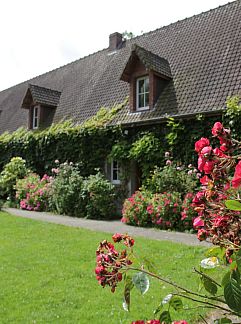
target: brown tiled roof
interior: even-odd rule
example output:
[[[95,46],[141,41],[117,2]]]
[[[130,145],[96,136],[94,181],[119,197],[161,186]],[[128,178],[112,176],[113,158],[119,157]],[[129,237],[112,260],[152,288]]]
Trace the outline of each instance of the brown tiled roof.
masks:
[[[32,99],[35,104],[40,104],[55,107],[59,104],[60,96],[61,96],[61,92],[43,87],[37,86],[38,85],[29,84],[29,86],[28,88],[31,95]],[[29,106],[27,100],[25,102],[25,97],[22,104],[22,108],[29,108]]]
[[[132,52],[132,45],[136,44],[144,49],[168,61],[171,69],[172,78],[158,99],[154,109],[148,112],[130,113],[128,107],[119,112],[114,122],[130,125],[134,123],[154,122],[169,116],[180,116],[201,113],[213,113],[225,107],[226,98],[231,95],[241,94],[241,1],[239,0],[217,8],[169,25],[127,41],[123,47],[113,52],[105,49],[55,70],[1,92],[0,93],[0,108],[2,112],[0,118],[0,132],[7,130],[14,130],[23,125],[27,126],[28,111],[21,108],[21,104],[28,88],[28,82],[49,89],[55,89],[62,94],[53,120],[57,122],[64,118],[70,118],[79,123],[93,116],[101,106],[110,107],[117,103],[122,103],[129,93],[129,84],[119,79]]]
[[[147,70],[151,70],[156,72],[159,74],[168,78],[172,77],[169,63],[166,59],[162,58],[155,54],[141,47],[136,44],[135,43],[132,47],[132,51],[127,63],[122,74],[120,79],[124,81],[128,81],[129,79],[129,73],[130,67],[133,61],[133,56],[137,56],[141,63],[145,66]]]

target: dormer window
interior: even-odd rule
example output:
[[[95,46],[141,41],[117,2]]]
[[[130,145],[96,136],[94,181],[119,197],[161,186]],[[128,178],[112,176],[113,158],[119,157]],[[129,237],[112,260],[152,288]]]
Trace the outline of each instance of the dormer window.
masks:
[[[129,108],[131,113],[140,112],[145,112],[150,111],[154,109],[158,99],[166,86],[172,78],[170,66],[167,60],[135,44],[134,44],[128,60],[125,66],[120,78],[121,80],[129,83],[130,89],[129,104]]]
[[[136,111],[140,111],[144,110],[149,109],[149,77],[147,76],[139,78],[136,81]]]
[[[55,112],[60,100],[61,92],[47,88],[42,87],[35,85],[29,84],[22,103],[22,108],[29,110],[28,127],[29,129],[33,129],[35,130],[40,128],[42,129],[46,127],[50,126],[53,120]]]
[[[38,129],[39,125],[39,107],[37,106],[36,105],[33,109],[33,115],[32,128],[34,129]]]

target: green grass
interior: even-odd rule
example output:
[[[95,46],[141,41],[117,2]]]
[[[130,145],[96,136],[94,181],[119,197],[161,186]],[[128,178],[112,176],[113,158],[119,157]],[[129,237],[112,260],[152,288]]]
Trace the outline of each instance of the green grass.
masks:
[[[129,323],[133,320],[148,318],[153,318],[153,311],[165,295],[167,295],[172,289],[151,279],[151,289],[143,297],[137,291],[133,291],[131,303],[131,312],[127,313],[122,308],[122,297],[123,285],[119,286],[113,295],[108,287],[104,289],[97,283],[93,269],[95,268],[95,250],[100,240],[111,238],[108,234],[73,228],[16,217],[0,211],[0,323],[95,323],[106,324]],[[197,266],[204,253],[204,248],[193,247],[167,242],[154,241],[136,237],[135,250],[139,255],[153,259],[162,275],[194,290],[197,283],[197,278],[192,272],[192,267]],[[191,323],[197,323],[199,309],[176,314],[176,319],[186,319]]]

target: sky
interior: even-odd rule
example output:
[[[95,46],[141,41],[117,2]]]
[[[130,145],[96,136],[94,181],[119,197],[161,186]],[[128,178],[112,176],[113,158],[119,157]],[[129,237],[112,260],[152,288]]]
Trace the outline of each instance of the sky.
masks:
[[[0,2],[0,28],[1,32],[0,55],[0,91],[66,64],[97,51],[108,47],[110,33],[129,31],[136,36],[186,18],[228,3],[228,0],[150,0],[146,1],[136,0],[123,0],[119,1],[111,0],[43,0],[39,1],[29,0],[9,0]]]

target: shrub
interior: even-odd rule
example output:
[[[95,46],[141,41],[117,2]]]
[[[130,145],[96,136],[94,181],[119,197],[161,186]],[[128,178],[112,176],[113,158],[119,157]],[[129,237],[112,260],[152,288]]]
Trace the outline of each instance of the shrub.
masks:
[[[47,210],[48,206],[49,191],[50,179],[46,174],[40,180],[40,176],[34,173],[30,173],[23,179],[17,180],[16,187],[16,198],[20,204],[20,208],[29,210],[40,211]]]
[[[166,166],[162,167],[156,167],[149,177],[144,185],[146,189],[154,193],[173,192],[179,192],[183,197],[186,193],[194,191],[197,185],[197,170],[190,165],[189,169],[187,169],[183,166],[178,166],[170,160],[166,160]]]
[[[15,188],[16,182],[18,179],[22,179],[28,172],[27,168],[26,167],[26,161],[24,160],[20,157],[13,157],[10,161],[10,162],[5,165],[0,175],[0,193],[2,197],[6,198],[7,195],[10,199],[10,200],[14,200],[15,198]]]
[[[183,228],[181,220],[181,204],[180,194],[175,192],[171,193],[161,193],[152,194],[147,191],[136,191],[130,198],[126,199],[123,206],[122,215],[123,215],[122,222],[132,225],[145,226],[154,226],[163,229],[181,229]]]
[[[195,196],[195,194],[190,192],[185,195],[182,206],[181,219],[183,226],[184,229],[187,230],[193,229],[193,221],[198,215],[197,211],[195,211],[195,207],[194,207],[192,202]]]
[[[84,180],[83,191],[83,196],[85,196],[86,208],[85,218],[104,219],[110,219],[114,217],[116,213],[116,207],[114,203],[116,197],[114,192],[115,188],[99,171],[96,175],[91,175],[86,179]]]
[[[73,165],[72,163],[63,163],[58,166],[58,168],[54,168],[53,171],[55,175],[50,187],[49,203],[50,209],[60,214],[64,214],[79,217],[83,217],[84,215],[85,200],[82,194],[83,186],[83,178],[78,170],[77,165]]]
[[[137,191],[129,198],[127,198],[124,202],[122,212],[122,222],[124,222],[131,225],[146,226],[150,226],[152,222],[151,223],[151,218],[147,210],[151,198],[151,194],[147,191]]]

